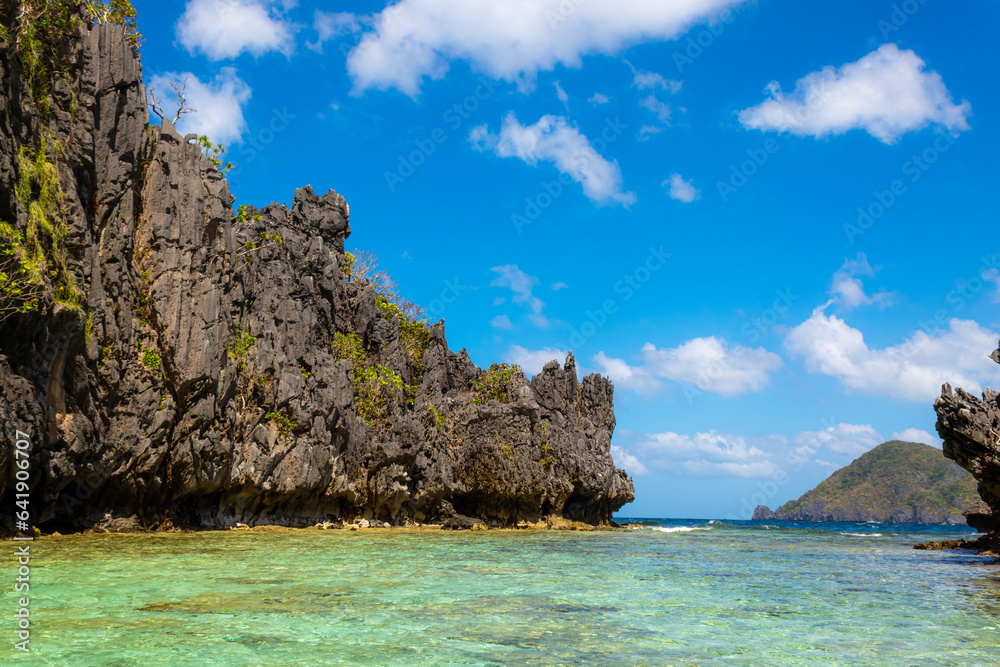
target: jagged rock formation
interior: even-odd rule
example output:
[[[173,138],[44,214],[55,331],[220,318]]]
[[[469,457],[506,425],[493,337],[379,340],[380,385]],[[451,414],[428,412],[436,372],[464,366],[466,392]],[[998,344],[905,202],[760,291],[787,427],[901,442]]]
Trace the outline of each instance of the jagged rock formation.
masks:
[[[942,458],[938,449],[919,443],[890,441],[877,446],[834,473],[815,488],[774,511],[761,505],[756,508],[753,517],[757,520],[883,522],[947,524],[958,524],[966,522],[961,512],[975,499],[975,483],[971,476],[953,463]]]
[[[996,521],[994,516],[990,507],[981,501],[969,508],[962,513],[966,520],[967,524],[982,533],[993,533],[996,529]]]
[[[234,215],[228,185],[192,137],[180,136],[169,122],[150,128],[140,65],[118,25],[68,25],[51,49],[51,110],[42,114],[11,44],[0,43],[0,218],[16,230],[29,231],[41,203],[38,188],[22,188],[30,155],[49,157],[60,187],[58,211],[51,222],[65,227],[47,243],[48,253],[64,252],[64,273],[47,276],[39,308],[9,318],[0,328],[0,412],[5,438],[0,454],[0,502],[13,506],[12,453],[15,429],[31,434],[31,510],[33,524],[60,530],[81,529],[115,517],[131,517],[146,527],[162,522],[209,527],[267,523],[300,524],[363,517],[398,523],[464,515],[502,526],[552,515],[599,524],[634,496],[631,480],[613,465],[609,447],[615,423],[612,384],[595,374],[578,381],[573,357],[551,363],[530,381],[515,373],[507,400],[483,399],[471,384],[485,375],[465,353],[448,349],[443,321],[428,328],[415,354],[400,331],[401,322],[367,281],[349,281],[344,243],[350,232],[348,205],[340,195],[299,189],[290,208],[276,204]],[[377,420],[361,418],[356,401],[357,367],[332,352],[338,334],[361,341],[366,363],[392,372],[402,383],[383,392]]]
[[[942,439],[944,455],[953,460],[972,474],[978,482],[978,492],[989,511],[981,510],[974,512],[976,524],[970,523],[981,530],[989,528],[993,523],[993,517],[1000,513],[1000,413],[1000,403],[997,392],[987,388],[980,399],[959,388],[954,389],[948,384],[944,384],[941,396],[935,402],[934,407],[938,417],[936,427],[939,435]],[[1000,349],[992,353],[991,358],[1000,364]]]

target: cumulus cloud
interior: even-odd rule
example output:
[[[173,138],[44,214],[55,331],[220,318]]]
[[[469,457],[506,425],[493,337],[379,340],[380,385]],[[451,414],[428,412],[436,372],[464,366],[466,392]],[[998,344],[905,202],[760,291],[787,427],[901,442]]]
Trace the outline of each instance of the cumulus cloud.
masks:
[[[777,469],[766,452],[755,446],[748,444],[745,438],[713,431],[691,435],[668,432],[650,435],[631,447],[628,453],[648,468],[679,474],[706,477],[737,477],[762,478],[772,476]]]
[[[597,106],[609,103],[611,101],[609,97],[600,93],[596,93],[587,100],[590,104]]]
[[[634,476],[638,476],[647,475],[649,472],[645,465],[636,457],[617,446],[611,446],[611,453],[616,466],[626,470],[629,475]]]
[[[929,402],[939,395],[942,383],[949,382],[974,392],[980,391],[983,385],[1000,382],[1000,370],[988,356],[996,347],[998,334],[968,320],[951,319],[947,329],[938,329],[936,322],[928,326],[934,334],[919,330],[901,344],[880,349],[868,347],[861,331],[851,327],[842,319],[824,312],[826,305],[814,310],[810,318],[790,331],[785,340],[785,347],[791,354],[805,358],[806,370],[835,377],[847,388],[916,402]]]
[[[615,448],[615,460],[629,460],[633,468],[626,468],[631,474],[634,469],[684,476],[705,476],[729,478],[769,478],[781,471],[787,474],[801,470],[806,466],[815,466],[814,472],[827,468],[839,468],[887,440],[869,424],[838,423],[819,430],[800,432],[790,437],[778,434],[763,435],[752,438],[715,431],[686,434],[667,432],[636,437],[628,445],[620,445]],[[919,442],[940,443],[926,432],[907,428],[903,432],[893,434],[893,438]]]
[[[680,173],[674,173],[660,185],[666,186],[668,183],[670,186],[669,196],[674,199],[686,203],[690,203],[694,201],[699,197],[700,193],[693,185],[692,181],[685,181]]]
[[[671,119],[672,111],[670,105],[663,102],[654,95],[651,94],[639,101],[640,105],[655,114],[660,122],[665,125],[669,125]]]
[[[645,71],[636,70],[633,68],[635,85],[641,89],[662,90],[673,94],[679,92],[682,86],[682,82],[671,79],[667,79],[658,73]]]
[[[854,260],[846,259],[841,267],[834,275],[831,293],[839,304],[847,308],[852,308],[862,305],[876,305],[883,309],[891,304],[891,294],[887,292],[881,292],[870,296],[866,294],[862,281],[857,276],[875,277],[875,271],[869,263],[864,253],[859,253]]]
[[[551,285],[551,291],[559,291],[565,289],[569,287],[565,282],[559,281]]]
[[[257,0],[189,0],[176,26],[176,32],[179,42],[191,53],[201,52],[212,60],[234,58],[245,52],[257,56],[274,51],[290,55],[294,48],[293,26],[282,18],[274,3]]]
[[[939,73],[926,70],[926,63],[911,50],[901,50],[894,44],[886,44],[857,61],[836,68],[828,67],[799,79],[792,94],[783,94],[777,81],[769,85],[770,99],[738,113],[739,120],[747,128],[788,132],[800,136],[818,137],[841,134],[860,128],[884,143],[891,144],[907,133],[935,125],[957,133],[969,129],[970,104],[966,101],[955,103]]]
[[[492,272],[499,276],[491,282],[491,286],[511,289],[514,294],[511,300],[515,303],[525,305],[536,315],[541,314],[545,302],[533,295],[533,287],[539,283],[537,277],[529,275],[519,269],[517,265],[504,265],[491,268]]]
[[[649,370],[654,375],[695,386],[702,391],[717,393],[726,397],[748,392],[759,392],[769,385],[771,372],[783,366],[781,357],[762,348],[755,349],[736,345],[730,347],[725,340],[713,336],[706,338],[695,338],[675,348],[659,349],[650,342],[643,346],[642,354]]]
[[[623,191],[621,171],[617,163],[609,161],[599,154],[588,139],[564,117],[545,115],[537,123],[527,126],[522,126],[512,112],[504,119],[499,135],[491,134],[485,124],[471,130],[469,140],[476,149],[482,151],[490,150],[499,157],[515,157],[533,166],[539,161],[551,162],[561,171],[582,185],[585,195],[596,203],[602,204],[617,203],[627,206],[637,201],[634,193]]]
[[[913,428],[907,428],[903,430],[892,434],[892,439],[897,440],[927,444],[936,447],[940,448],[942,442],[940,438],[924,430]]]
[[[239,143],[247,127],[243,112],[243,108],[251,96],[251,90],[232,67],[223,67],[213,82],[203,82],[190,72],[181,73],[169,72],[154,76],[149,80],[148,87],[155,90],[162,105],[167,105],[166,114],[172,113],[168,103],[172,83],[186,86],[185,95],[188,106],[197,111],[182,116],[177,125],[178,132],[206,135],[214,141],[226,144]]]
[[[491,325],[495,328],[508,330],[512,328],[512,323],[507,315],[498,315],[491,320]]]
[[[363,27],[363,18],[353,13],[347,12],[327,12],[317,9],[314,13],[313,27],[317,34],[317,39],[313,42],[306,41],[306,46],[312,50],[322,52],[323,43],[335,38],[360,31]]]
[[[425,77],[439,79],[446,74],[452,61],[460,60],[497,79],[522,83],[531,81],[537,72],[553,70],[556,66],[579,67],[585,54],[614,54],[633,44],[673,39],[722,10],[743,4],[747,0],[674,0],[670,2],[621,3],[604,0],[571,3],[560,0],[465,0],[456,3],[437,0],[400,0],[375,16],[373,29],[349,55],[347,65],[357,90],[394,88],[415,97]]]
[[[553,360],[563,363],[567,356],[567,351],[551,347],[535,350],[530,350],[518,345],[512,345],[505,354],[504,362],[517,364],[529,375],[534,375],[540,372],[546,364]]]
[[[647,395],[658,392],[662,389],[662,383],[654,377],[645,369],[631,366],[621,359],[608,357],[602,350],[592,358],[599,368],[600,372],[612,380],[616,387]]]
[[[557,98],[564,104],[568,104],[569,96],[566,92],[561,86],[558,81],[554,81],[554,86],[556,93]]]
[[[648,125],[644,125],[640,127],[639,136],[639,141],[645,141],[649,139],[653,136],[662,132],[663,128],[661,127]]]
[[[861,425],[845,423],[841,423],[822,430],[802,432],[795,436],[795,454],[802,459],[812,458],[822,451],[853,459],[883,442],[884,438],[870,425]]]

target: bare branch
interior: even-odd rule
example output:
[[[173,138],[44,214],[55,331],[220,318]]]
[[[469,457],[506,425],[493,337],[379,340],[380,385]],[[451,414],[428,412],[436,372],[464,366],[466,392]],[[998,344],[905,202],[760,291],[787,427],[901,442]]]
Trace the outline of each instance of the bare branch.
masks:
[[[387,299],[395,301],[398,297],[398,286],[385,270],[380,269],[378,263],[378,256],[367,250],[356,250],[354,254],[354,261],[350,268],[350,280],[370,283],[377,293]]]
[[[397,305],[398,305],[402,314],[409,319],[417,321],[423,318],[427,311],[422,307],[410,301],[403,297],[399,297]]]
[[[150,101],[150,108],[161,120],[161,121],[165,119],[165,115],[162,110],[159,104],[159,100],[156,97],[155,92],[155,88],[148,86],[147,90]]]
[[[198,110],[187,106],[186,92],[189,76],[183,79],[182,85],[178,86],[177,82],[171,82],[170,84],[177,102],[178,108],[172,123],[176,124],[180,119],[183,114],[196,112]]]

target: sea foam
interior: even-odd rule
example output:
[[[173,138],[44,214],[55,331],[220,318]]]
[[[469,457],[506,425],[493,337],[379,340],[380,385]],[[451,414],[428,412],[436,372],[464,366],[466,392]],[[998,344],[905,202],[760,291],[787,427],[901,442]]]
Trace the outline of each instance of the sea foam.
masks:
[[[652,527],[652,529],[661,532],[669,533],[682,532],[689,532],[699,530],[713,530],[713,525],[706,525],[704,526],[662,526]]]

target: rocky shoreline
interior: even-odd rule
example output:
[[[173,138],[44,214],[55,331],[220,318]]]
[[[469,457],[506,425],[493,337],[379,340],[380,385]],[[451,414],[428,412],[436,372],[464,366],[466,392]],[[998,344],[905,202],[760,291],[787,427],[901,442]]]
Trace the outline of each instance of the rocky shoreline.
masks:
[[[44,533],[36,529],[33,533],[35,538],[55,538],[79,535],[102,534],[106,535],[119,534],[191,533],[228,531],[259,533],[311,530],[380,531],[418,533],[422,532],[463,531],[475,532],[488,531],[617,531],[629,529],[630,525],[621,525],[613,521],[598,525],[569,520],[560,516],[544,516],[536,522],[521,521],[511,526],[491,526],[469,517],[457,516],[435,523],[423,523],[408,521],[400,525],[395,525],[385,522],[356,519],[352,521],[327,521],[309,526],[293,526],[272,524],[250,525],[241,523],[225,528],[185,528],[176,526],[169,520],[150,526],[145,526],[133,518],[109,518],[83,530],[64,534],[58,531]]]
[[[922,550],[969,550],[981,555],[1000,556],[1000,535],[992,534],[988,534],[980,537],[974,540],[949,540],[925,543],[914,545],[913,549]]]

